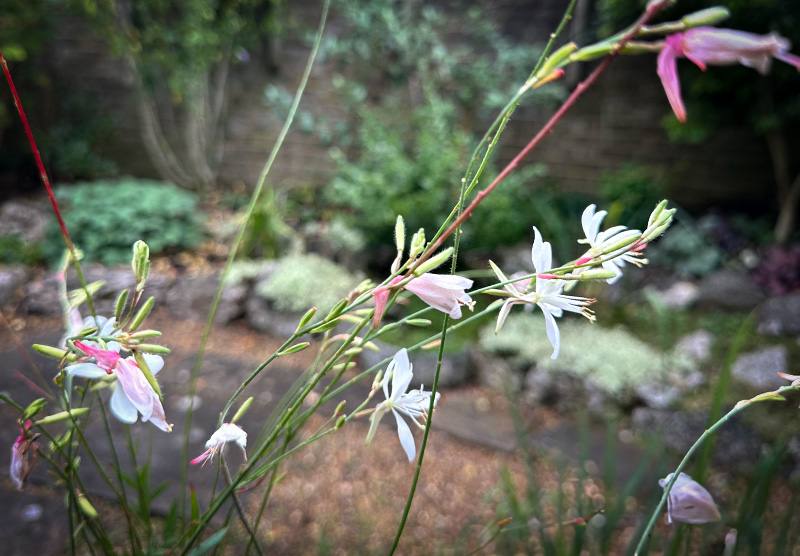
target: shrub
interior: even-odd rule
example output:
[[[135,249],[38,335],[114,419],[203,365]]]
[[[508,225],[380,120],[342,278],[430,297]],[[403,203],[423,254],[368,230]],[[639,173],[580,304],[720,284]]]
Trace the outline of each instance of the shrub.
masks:
[[[108,264],[129,262],[131,245],[140,239],[147,242],[153,255],[169,249],[184,250],[197,246],[202,241],[202,218],[198,210],[195,196],[168,183],[130,178],[123,178],[115,181],[98,181],[57,188],[56,193],[65,221],[76,246],[82,250],[88,260]],[[47,258],[52,261],[61,256],[63,245],[56,222],[51,220],[48,225]]]
[[[258,284],[255,291],[259,295],[272,301],[277,310],[302,312],[313,306],[318,308],[318,313],[323,314],[328,311],[340,300],[346,297],[349,292],[364,279],[359,273],[355,273],[320,256],[312,254],[293,254],[280,259],[276,270],[268,279]]]

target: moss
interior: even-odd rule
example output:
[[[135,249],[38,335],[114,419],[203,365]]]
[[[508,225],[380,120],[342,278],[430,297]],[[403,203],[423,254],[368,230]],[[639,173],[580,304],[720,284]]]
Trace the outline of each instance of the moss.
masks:
[[[363,276],[358,272],[353,272],[326,259],[314,254],[301,255],[293,254],[280,259],[276,270],[268,279],[258,284],[255,291],[258,295],[271,300],[277,310],[301,312],[315,305],[321,314],[329,310],[363,280]]]
[[[481,345],[489,352],[509,356],[516,365],[523,369],[535,364],[540,368],[552,372],[558,371],[585,378],[590,378],[600,388],[610,394],[616,395],[650,381],[661,381],[672,370],[689,371],[693,368],[687,356],[673,353],[662,353],[637,338],[622,328],[607,328],[568,317],[559,321],[561,336],[561,350],[557,360],[551,360],[553,350],[547,338],[543,319],[541,315],[518,313],[509,317],[498,335],[494,335],[494,325],[484,329],[480,336]]]

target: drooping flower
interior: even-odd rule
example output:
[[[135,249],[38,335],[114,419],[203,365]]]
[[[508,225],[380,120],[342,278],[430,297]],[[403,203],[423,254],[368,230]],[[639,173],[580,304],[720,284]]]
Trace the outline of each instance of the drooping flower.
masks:
[[[624,247],[614,252],[604,253],[611,247],[627,240],[633,242],[635,237],[641,236],[640,230],[630,230],[623,226],[615,226],[601,232],[600,227],[603,220],[607,214],[607,211],[595,212],[596,207],[593,203],[584,210],[581,220],[583,230],[586,238],[578,242],[588,244],[591,248],[575,262],[579,264],[584,264],[598,257],[610,257],[621,251]],[[622,275],[622,268],[627,261],[637,265],[642,264],[635,253],[624,253],[602,263],[602,268],[615,274],[616,276],[607,280],[607,284],[614,284]]]
[[[226,443],[232,442],[238,445],[241,449],[244,455],[244,459],[247,460],[246,445],[247,433],[240,427],[232,423],[223,423],[219,429],[213,433],[205,445],[206,451],[196,458],[189,462],[193,465],[203,462],[212,457],[223,448]]]
[[[29,430],[32,421],[27,421],[24,426],[20,427],[21,434],[17,438],[12,447],[12,452],[10,468],[10,474],[12,481],[18,490],[22,490],[24,482],[26,482],[35,464],[38,451],[38,446],[33,443],[40,434],[32,434]],[[31,452],[34,454],[31,459]]]
[[[516,286],[517,282],[512,282],[504,285],[504,289],[509,296],[501,307],[495,331],[497,333],[505,321],[513,305],[518,304],[536,305],[541,309],[544,315],[548,338],[554,349],[551,359],[557,359],[560,349],[560,333],[555,318],[563,316],[563,311],[579,313],[594,321],[594,316],[587,306],[594,302],[594,299],[562,294],[565,282],[561,280],[548,278],[543,273],[552,269],[552,249],[549,242],[544,242],[538,229],[534,226],[535,238],[532,248],[532,261],[538,276],[535,282],[533,291],[527,292],[520,291]],[[508,278],[503,273],[494,263],[490,263],[493,270],[501,282],[509,282]]]
[[[682,122],[686,122],[686,113],[681,96],[677,70],[677,58],[682,57],[688,58],[704,71],[707,65],[729,65],[738,63],[755,69],[763,74],[769,73],[772,57],[794,66],[800,71],[800,57],[788,53],[791,46],[789,41],[776,33],[765,35],[758,35],[735,30],[706,27],[699,27],[666,37],[665,45],[658,57],[657,70],[672,108],[677,118]]]
[[[395,418],[397,425],[399,440],[410,462],[414,460],[416,452],[415,442],[409,426],[401,416],[401,414],[409,417],[419,428],[423,429],[430,405],[431,392],[425,392],[424,387],[419,390],[406,391],[413,377],[413,370],[405,348],[397,352],[388,367],[382,382],[382,386],[386,400],[377,405],[370,419],[370,427],[366,440],[366,444],[370,443],[384,414],[391,411]],[[434,400],[434,407],[438,402],[440,395],[438,391]],[[391,394],[388,385],[391,379]]]
[[[472,280],[454,275],[444,275],[429,273],[425,273],[405,284],[404,288],[413,293],[431,307],[447,314],[452,318],[457,319],[462,317],[461,306],[465,305],[471,309],[474,303],[465,290],[470,288],[473,284]],[[373,292],[375,303],[375,314],[373,323],[376,328],[380,322],[388,300],[392,286],[401,281],[402,277],[398,277],[391,281],[389,285],[377,288]]]
[[[721,521],[721,516],[709,492],[702,486],[682,471],[677,478],[668,496],[668,523],[679,522],[694,524],[698,524]],[[670,474],[664,479],[659,479],[659,486],[666,487],[674,474]]]
[[[133,357],[123,359],[116,351],[97,348],[82,342],[75,342],[76,347],[96,360],[94,363],[86,361],[64,368],[69,375],[93,379],[114,374],[118,384],[111,395],[110,408],[115,417],[121,421],[130,424],[136,422],[139,412],[143,422],[150,421],[159,428],[167,432],[171,431],[172,425],[167,423],[163,407],[158,396]],[[163,366],[163,358],[148,354],[142,354],[153,376],[157,374]]]

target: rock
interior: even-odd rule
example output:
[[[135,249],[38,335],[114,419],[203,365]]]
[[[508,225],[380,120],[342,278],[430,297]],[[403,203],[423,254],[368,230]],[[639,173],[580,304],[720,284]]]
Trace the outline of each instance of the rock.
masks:
[[[520,391],[522,384],[521,376],[503,359],[489,355],[477,348],[472,348],[472,359],[476,370],[476,374],[479,384],[486,386],[500,392],[505,392],[508,387],[513,392]]]
[[[16,266],[0,267],[0,306],[6,305],[15,299],[16,294],[21,290],[23,285],[28,281],[30,273],[24,266]]]
[[[708,415],[701,413],[693,413],[689,414],[662,409],[639,407],[632,413],[632,426],[636,435],[655,436],[662,445],[678,454],[685,454],[705,430],[708,425]],[[729,422],[717,432],[712,455],[713,462],[731,472],[751,472],[765,451],[769,449],[769,441],[753,430],[735,420]]]
[[[457,353],[445,353],[441,367],[438,388],[451,388],[465,384],[470,377],[472,368],[471,358],[467,349]],[[413,366],[413,379],[411,383],[412,387],[418,388],[423,384],[428,391],[433,383],[438,356],[438,352],[434,350],[430,352],[417,351],[409,354],[409,358]],[[381,351],[377,352],[366,349],[360,353],[360,361],[365,370],[381,363],[384,359],[391,358],[401,348],[381,342],[375,341]]]
[[[751,310],[764,301],[765,296],[750,280],[746,274],[728,269],[723,269],[705,277],[700,284],[699,289],[698,304],[726,309],[746,311]]]
[[[794,293],[769,299],[764,303],[760,309],[759,320],[760,318],[759,332],[763,334],[780,335],[791,335],[800,336],[800,302],[800,292]]]
[[[248,325],[254,329],[265,333],[274,338],[283,339],[290,337],[296,330],[302,315],[300,314],[283,312],[274,310],[267,300],[257,295],[248,295],[244,303],[245,319]]]
[[[46,225],[49,214],[49,208],[46,203],[38,200],[34,201],[21,199],[12,199],[0,205],[0,235],[17,235],[25,244],[34,244],[45,240]]]
[[[206,319],[219,284],[219,275],[211,275],[195,277],[183,276],[178,278],[167,293],[165,301],[172,316],[177,319],[202,321]],[[224,289],[214,319],[214,324],[226,324],[243,314],[244,304],[248,289],[246,285],[240,283]]]
[[[711,332],[701,329],[685,335],[680,338],[676,344],[675,351],[686,355],[696,362],[703,362],[709,359],[714,340],[714,336]]]
[[[24,303],[29,313],[38,314],[49,316],[58,316],[62,314],[62,309],[58,291],[58,283],[55,274],[50,274],[44,278],[32,281],[27,285]]]
[[[685,309],[691,306],[696,302],[700,295],[700,288],[694,283],[687,281],[678,281],[673,284],[667,289],[660,294],[661,300],[665,306],[671,309]]]
[[[740,354],[732,368],[731,375],[741,382],[761,392],[772,390],[786,384],[784,380],[777,376],[778,372],[788,372],[788,353],[786,347],[778,345],[766,347],[756,351]]]

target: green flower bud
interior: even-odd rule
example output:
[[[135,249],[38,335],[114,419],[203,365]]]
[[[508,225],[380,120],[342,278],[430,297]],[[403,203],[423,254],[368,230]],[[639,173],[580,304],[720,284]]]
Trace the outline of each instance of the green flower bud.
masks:
[[[730,17],[730,11],[724,7],[718,6],[701,10],[697,12],[684,16],[681,21],[687,28],[691,27],[706,26],[714,26]]]
[[[311,344],[308,342],[304,342],[302,343],[296,344],[286,349],[281,351],[276,354],[279,357],[284,356],[301,351],[307,348]]]
[[[414,270],[414,276],[420,276],[436,268],[448,260],[452,255],[454,251],[454,247],[449,247],[424,262]]]
[[[138,344],[136,349],[146,353],[165,355],[171,354],[171,350],[165,346],[154,344]]]
[[[45,425],[77,417],[89,412],[89,407],[84,407],[82,408],[76,408],[69,411],[63,411],[43,418],[34,422],[35,425]]]
[[[571,55],[578,50],[577,44],[570,42],[560,48],[547,59],[540,70],[537,74],[537,77],[541,78],[546,76],[556,69],[564,65],[564,63],[569,61]]]
[[[58,359],[62,359],[67,353],[67,351],[50,346],[39,344],[33,344],[32,348],[39,353],[46,356]]]
[[[317,311],[317,307],[312,307],[306,312],[300,320],[295,332],[296,333],[300,331],[311,319]]]
[[[143,305],[138,312],[131,323],[129,327],[129,331],[132,332],[136,331],[141,324],[142,324],[149,314],[154,306],[155,298],[151,296]]]
[[[30,403],[28,407],[23,411],[22,416],[22,420],[24,421],[32,418],[39,413],[46,407],[47,403],[43,398],[39,398]]]
[[[142,354],[138,351],[134,351],[133,354],[136,362],[146,379],[158,396],[159,400],[163,401],[163,396],[158,383],[155,377],[146,362]],[[142,348],[145,344],[137,346],[137,350]]]
[[[617,275],[615,272],[603,269],[592,269],[579,273],[580,280],[607,280],[616,277]]]
[[[242,417],[249,408],[253,402],[254,398],[251,396],[243,403],[237,411],[233,418],[231,419],[231,423],[234,423],[238,421],[240,417]]]
[[[120,294],[116,301],[115,308],[115,318],[119,323],[127,301],[129,293],[129,289],[124,289]]]
[[[409,255],[409,259],[414,259],[418,254],[422,252],[425,246],[426,242],[425,232],[423,228],[421,228],[413,235],[411,242]]]

